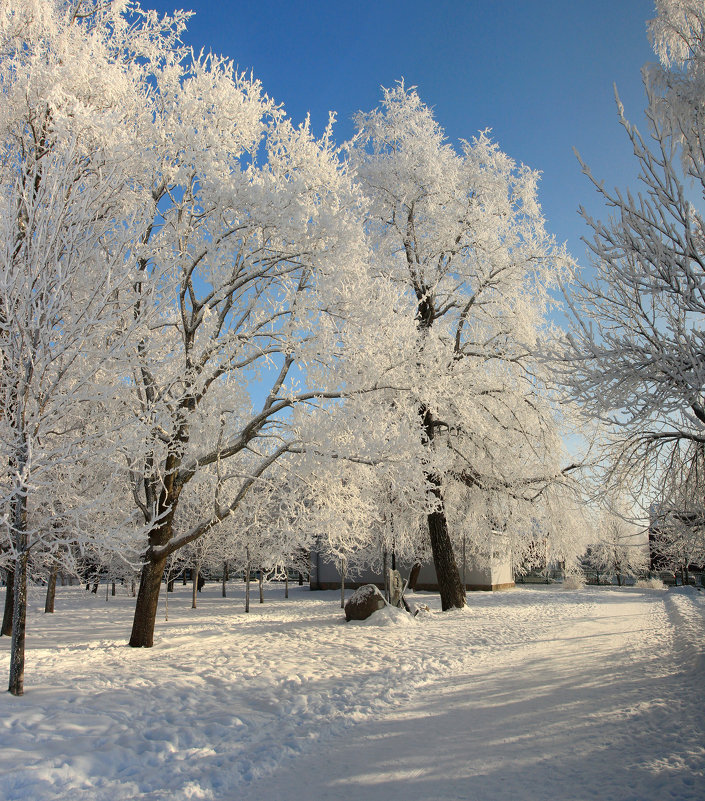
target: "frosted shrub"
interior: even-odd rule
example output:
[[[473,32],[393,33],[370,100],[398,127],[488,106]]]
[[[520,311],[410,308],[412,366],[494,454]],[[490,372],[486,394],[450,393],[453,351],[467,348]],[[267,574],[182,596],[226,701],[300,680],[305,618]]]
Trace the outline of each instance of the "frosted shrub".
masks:
[[[654,578],[645,579],[641,579],[636,582],[635,585],[638,588],[658,589],[662,590],[666,588],[664,584],[660,578]]]
[[[582,589],[585,585],[585,576],[581,573],[572,573],[565,576],[563,583],[563,589],[573,590]]]

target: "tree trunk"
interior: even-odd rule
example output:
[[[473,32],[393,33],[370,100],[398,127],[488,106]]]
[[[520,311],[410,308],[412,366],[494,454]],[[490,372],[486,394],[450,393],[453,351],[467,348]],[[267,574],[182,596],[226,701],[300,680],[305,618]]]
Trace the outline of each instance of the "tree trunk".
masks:
[[[250,608],[250,583],[251,563],[248,561],[246,565],[245,576],[245,612],[249,614]]]
[[[441,480],[436,474],[426,474],[427,480],[432,487],[431,491],[436,501],[436,509],[428,515],[429,534],[434,564],[443,611],[453,608],[463,608],[466,604],[466,593],[458,569],[448,529],[441,486]],[[434,418],[430,411],[425,410],[423,414],[423,422],[426,439],[430,446],[435,436],[436,427]]]
[[[12,628],[14,601],[14,570],[8,567],[6,570],[6,593],[2,626],[2,630],[0,631],[0,635],[8,636],[12,636]]]
[[[346,561],[343,557],[340,562],[340,574],[341,580],[340,587],[341,599],[340,604],[342,610],[345,606],[345,581]]]
[[[116,596],[116,582],[114,581],[112,581],[111,586],[111,596]]]
[[[383,550],[383,571],[384,591],[384,595],[385,599],[389,604],[390,598],[389,575],[388,562],[388,553],[385,547]]]
[[[55,600],[57,577],[59,569],[58,564],[54,564],[51,569],[48,580],[45,604],[45,613],[54,613],[55,609]]]
[[[13,610],[10,663],[9,692],[17,697],[24,694],[25,639],[27,607],[27,569],[29,558],[29,539],[27,529],[27,486],[15,487],[11,503],[11,527],[10,534],[16,554],[14,572],[13,601]],[[20,454],[19,466],[24,467],[27,462],[26,458],[27,450],[25,445]]]
[[[222,597],[225,598],[226,596],[226,584],[229,578],[228,571],[228,564],[225,560],[223,564],[222,587]]]
[[[152,647],[158,604],[159,595],[162,579],[166,564],[166,558],[155,561],[149,560],[142,568],[133,624],[129,645],[133,647]]]
[[[411,570],[408,582],[408,589],[415,591],[417,583],[421,568],[421,563],[417,561],[414,564]]]
[[[429,534],[443,612],[452,608],[463,608],[466,604],[465,592],[459,575],[447,526],[444,509],[432,512],[428,516]]]
[[[285,599],[289,599],[289,584],[288,575],[288,571],[285,567]]]
[[[174,584],[175,580],[173,577],[169,577],[167,581],[167,592],[173,593],[174,589]]]
[[[263,569],[264,568],[260,567],[259,574],[259,603],[262,604],[264,603],[263,586]]]
[[[463,531],[462,550],[462,583],[464,590],[467,590],[467,578],[466,580],[467,571],[466,538],[465,531]]]
[[[298,580],[299,586],[303,586],[304,581],[303,578],[303,574],[300,570],[298,574]]]
[[[14,603],[11,648],[10,675],[8,691],[13,695],[20,696],[24,694],[25,639],[27,603],[27,568],[29,552],[26,548],[22,548],[17,555],[15,564],[14,577]]]
[[[197,564],[192,570],[192,604],[191,608],[196,610],[197,606],[197,598],[198,580],[200,569]]]

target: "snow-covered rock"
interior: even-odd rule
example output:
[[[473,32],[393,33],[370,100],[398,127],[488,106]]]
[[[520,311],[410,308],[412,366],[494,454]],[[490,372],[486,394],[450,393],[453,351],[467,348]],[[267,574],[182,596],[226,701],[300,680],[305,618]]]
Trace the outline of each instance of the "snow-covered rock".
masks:
[[[355,591],[345,604],[345,616],[347,621],[354,620],[364,620],[368,618],[376,611],[382,608],[387,604],[381,592],[375,584],[366,584]]]

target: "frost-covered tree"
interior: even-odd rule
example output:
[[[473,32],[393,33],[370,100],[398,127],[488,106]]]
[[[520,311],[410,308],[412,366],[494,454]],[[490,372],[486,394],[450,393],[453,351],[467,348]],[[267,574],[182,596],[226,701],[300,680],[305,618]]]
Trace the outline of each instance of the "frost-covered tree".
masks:
[[[598,581],[600,574],[610,577],[616,576],[617,582],[621,587],[625,578],[640,575],[648,566],[648,551],[645,533],[642,526],[638,525],[630,514],[611,499],[607,499],[594,524],[594,531],[597,536],[588,546],[583,561],[584,565],[597,573]]]
[[[176,550],[199,537],[235,510],[251,487],[287,452],[304,448],[294,406],[305,416],[331,399],[377,383],[376,375],[344,375],[343,348],[361,349],[387,305],[374,306],[356,219],[357,200],[352,182],[341,168],[328,134],[317,142],[306,125],[296,128],[252,81],[233,74],[231,66],[211,60],[189,64],[179,76],[166,75],[159,90],[165,106],[156,117],[160,146],[150,173],[154,218],[146,225],[140,251],[138,290],[149,300],[135,299],[136,314],[149,316],[136,349],[129,401],[135,434],[127,446],[135,500],[151,528],[131,638],[132,646],[152,645],[154,616],[165,559]],[[175,531],[174,522],[182,490],[197,474],[227,460],[217,490],[201,519],[187,530]],[[162,307],[158,319],[146,307],[158,296]],[[246,387],[255,382],[259,396],[249,396]],[[361,295],[371,300],[363,311],[358,306]]]
[[[621,481],[630,476],[646,507],[659,496],[661,479],[679,452],[705,442],[705,232],[701,203],[705,186],[705,82],[705,5],[687,0],[657,0],[657,16],[650,24],[651,37],[661,64],[645,66],[643,76],[648,104],[645,112],[649,136],[644,136],[626,119],[622,105],[618,103],[619,120],[627,134],[639,172],[639,193],[610,190],[582,166],[611,213],[604,223],[582,212],[594,235],[590,243],[596,277],[579,285],[568,297],[573,313],[572,333],[567,337],[559,368],[563,381],[591,414],[607,422],[612,430],[613,476]]]
[[[251,487],[288,451],[304,449],[303,422],[314,410],[349,393],[374,388],[383,378],[373,359],[351,374],[349,353],[383,346],[376,335],[393,300],[367,279],[365,243],[358,220],[359,194],[340,162],[329,131],[318,141],[305,123],[295,127],[255,80],[238,75],[231,64],[214,56],[194,56],[179,44],[187,13],[161,18],[131,2],[13,2],[1,6],[4,114],[7,118],[3,207],[5,261],[15,264],[17,246],[34,251],[22,260],[40,275],[31,298],[75,311],[84,347],[68,337],[73,320],[58,317],[48,347],[60,342],[65,360],[71,342],[84,361],[83,386],[95,369],[88,366],[87,325],[97,315],[81,313],[88,303],[100,303],[118,319],[101,330],[101,347],[118,350],[118,337],[130,337],[111,371],[115,398],[105,393],[105,419],[120,426],[119,461],[148,534],[143,543],[143,566],[131,640],[133,646],[151,646],[160,584],[166,559],[235,511]],[[200,518],[184,529],[175,529],[181,493],[193,478],[215,468],[218,477]],[[62,258],[60,281],[73,280],[63,263],[81,264],[84,281],[80,287],[51,286],[50,258]],[[21,377],[22,357],[6,351],[3,374]],[[18,332],[12,298],[1,311],[4,332]],[[25,397],[8,382],[2,420],[14,419],[13,398]],[[3,487],[21,473],[22,448],[12,447],[13,468],[3,478]],[[129,284],[117,287],[117,270],[130,265]],[[57,225],[38,218],[34,208],[51,210]],[[27,349],[32,338],[27,334],[17,345]]]
[[[660,491],[650,510],[650,522],[649,540],[652,570],[687,571],[691,565],[705,566],[705,447],[702,443],[682,442],[672,451],[660,483]]]
[[[404,293],[394,312],[414,322],[416,329],[409,338],[399,384],[410,390],[394,399],[397,408],[405,413],[425,449],[425,480],[432,505],[427,522],[443,608],[464,606],[465,595],[454,556],[445,500],[454,481],[483,495],[493,493],[520,498],[528,504],[561,475],[555,411],[544,389],[544,374],[534,355],[549,301],[548,289],[568,265],[567,257],[546,233],[536,194],[538,174],[508,158],[485,132],[455,148],[415,91],[400,84],[384,92],[380,108],[357,117],[357,135],[349,146],[350,158],[369,203],[366,229],[371,244],[375,271]]]
[[[112,47],[98,31],[116,16],[101,3],[17,2],[11,0],[0,7],[0,361],[0,440],[2,508],[8,510],[7,541],[14,560],[14,599],[10,691],[19,696],[23,691],[27,567],[31,549],[53,549],[52,542],[80,534],[80,530],[51,524],[32,510],[34,498],[54,497],[57,479],[89,457],[98,457],[106,444],[86,422],[86,408],[107,392],[106,381],[128,333],[120,291],[132,282],[127,254],[139,205],[130,182],[135,137],[146,109],[134,103],[139,46],[117,58],[125,39]],[[160,37],[159,25],[154,23],[154,36]],[[126,31],[114,29],[115,40]],[[64,517],[72,510],[65,504]]]

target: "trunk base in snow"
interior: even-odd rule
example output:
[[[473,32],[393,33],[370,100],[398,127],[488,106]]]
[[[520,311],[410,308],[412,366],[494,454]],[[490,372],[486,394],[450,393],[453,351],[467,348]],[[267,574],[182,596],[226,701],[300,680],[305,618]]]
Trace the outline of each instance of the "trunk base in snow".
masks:
[[[444,511],[434,511],[428,515],[429,534],[440,596],[443,611],[453,608],[463,608],[466,604],[466,595],[455,559]]]
[[[155,562],[149,561],[142,568],[140,583],[133,622],[132,632],[129,642],[130,647],[153,647],[153,642],[159,595],[162,578],[166,564],[166,559]]]

